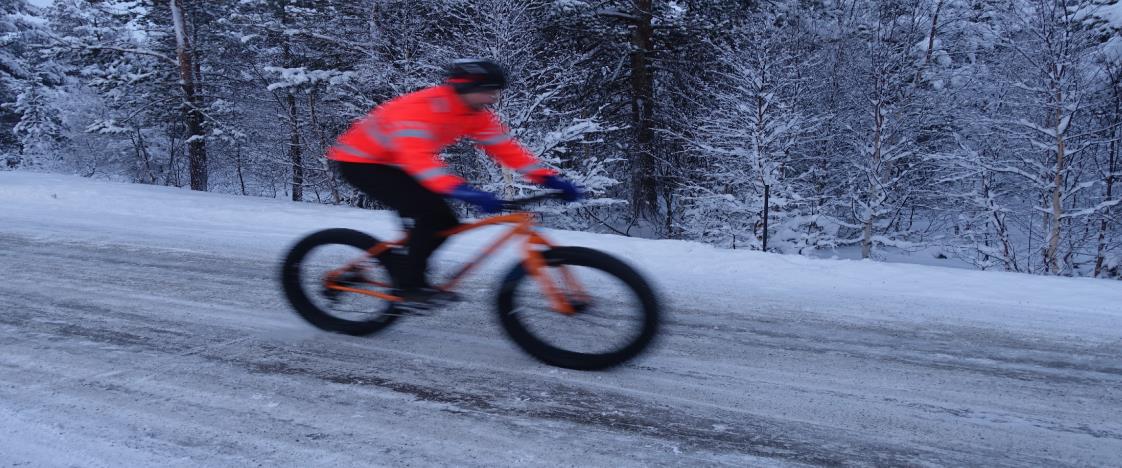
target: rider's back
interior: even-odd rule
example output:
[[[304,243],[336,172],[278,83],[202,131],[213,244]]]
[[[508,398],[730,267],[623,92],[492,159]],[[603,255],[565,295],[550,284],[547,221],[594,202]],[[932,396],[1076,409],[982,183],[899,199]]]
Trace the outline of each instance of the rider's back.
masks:
[[[452,88],[445,86],[434,86],[397,97],[375,108],[340,137],[338,141],[365,152],[373,158],[334,149],[329,155],[330,159],[347,162],[374,162],[393,165],[401,154],[394,140],[401,136],[422,136],[435,150],[449,145],[464,137],[469,137],[498,124],[488,110],[473,111],[457,99]]]

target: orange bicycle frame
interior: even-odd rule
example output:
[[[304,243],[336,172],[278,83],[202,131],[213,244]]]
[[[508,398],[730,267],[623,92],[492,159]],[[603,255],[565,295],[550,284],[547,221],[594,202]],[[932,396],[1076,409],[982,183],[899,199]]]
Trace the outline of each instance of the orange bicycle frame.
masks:
[[[453,289],[462,279],[502,246],[515,237],[522,236],[526,238],[523,244],[523,264],[528,273],[538,282],[549,299],[554,310],[564,314],[576,313],[573,305],[557,286],[546,270],[546,262],[541,250],[534,247],[550,248],[555,246],[534,229],[533,213],[519,212],[487,218],[438,233],[442,237],[450,237],[483,227],[501,224],[513,224],[512,228],[460,268],[447,283],[436,287],[446,291]],[[370,257],[376,257],[395,247],[404,246],[410,237],[408,233],[403,238],[393,241],[382,242],[367,251],[367,257],[353,261],[344,266],[329,273],[327,279],[327,287],[331,289],[368,295],[393,302],[401,301],[401,297],[376,291],[334,284],[334,279],[344,272],[351,270],[359,263]],[[578,300],[586,299],[586,294],[576,278],[566,268],[560,267],[561,279],[567,288]],[[389,286],[381,283],[372,283],[379,286]]]

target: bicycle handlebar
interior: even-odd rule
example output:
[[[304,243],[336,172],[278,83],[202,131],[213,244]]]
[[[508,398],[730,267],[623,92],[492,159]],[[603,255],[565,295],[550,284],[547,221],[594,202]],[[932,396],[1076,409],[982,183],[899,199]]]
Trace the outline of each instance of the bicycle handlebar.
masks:
[[[550,199],[562,199],[562,191],[551,191],[549,192],[544,192],[522,198],[507,200],[502,200],[502,209],[506,211],[517,211],[528,205]]]

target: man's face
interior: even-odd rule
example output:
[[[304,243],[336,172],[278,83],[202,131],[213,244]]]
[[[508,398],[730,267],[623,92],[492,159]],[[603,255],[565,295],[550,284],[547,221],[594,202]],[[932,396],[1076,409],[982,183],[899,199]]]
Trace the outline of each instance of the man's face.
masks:
[[[499,90],[483,90],[481,91],[472,92],[461,94],[461,97],[465,103],[474,110],[481,110],[494,104],[498,101],[501,91]]]

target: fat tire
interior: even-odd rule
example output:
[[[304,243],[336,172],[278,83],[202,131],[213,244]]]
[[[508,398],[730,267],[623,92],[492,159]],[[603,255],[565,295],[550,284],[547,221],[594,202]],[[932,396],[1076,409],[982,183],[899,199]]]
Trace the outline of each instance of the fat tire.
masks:
[[[392,303],[386,303],[381,313],[371,320],[358,321],[339,318],[322,309],[313,303],[304,289],[301,279],[301,265],[308,254],[318,247],[330,245],[346,245],[362,250],[369,250],[381,242],[372,236],[352,229],[336,228],[312,233],[295,244],[286,255],[282,265],[281,280],[286,297],[298,314],[308,322],[322,330],[356,336],[368,335],[383,329],[399,318]]]
[[[497,297],[497,310],[502,326],[512,340],[532,356],[547,364],[565,368],[581,370],[598,370],[617,366],[637,356],[652,344],[660,325],[660,306],[657,297],[645,279],[630,266],[616,258],[600,251],[581,247],[557,247],[543,252],[547,264],[591,267],[618,278],[634,292],[642,309],[642,326],[639,334],[631,341],[619,349],[603,353],[584,353],[571,351],[554,346],[538,337],[520,321],[515,311],[515,292],[520,283],[530,277],[522,264],[514,266],[504,278]]]

